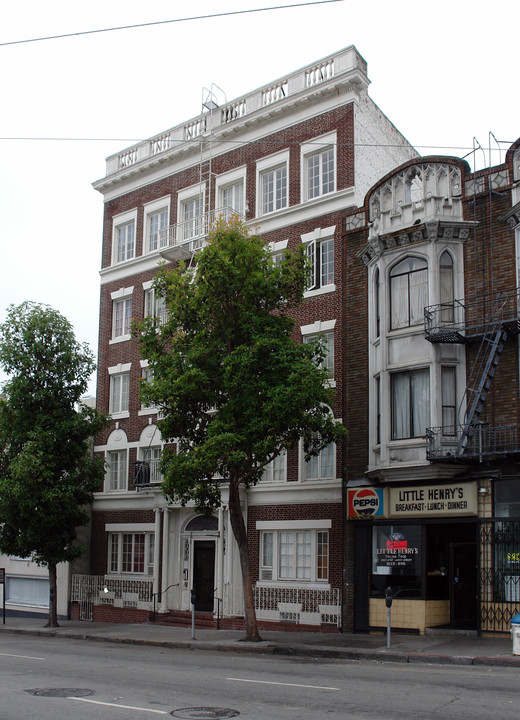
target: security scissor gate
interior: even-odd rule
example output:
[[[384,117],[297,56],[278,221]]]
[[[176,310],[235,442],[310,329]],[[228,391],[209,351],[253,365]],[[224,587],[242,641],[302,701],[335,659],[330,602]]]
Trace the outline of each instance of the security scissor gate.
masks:
[[[509,632],[511,617],[520,611],[520,519],[496,518],[481,520],[480,529],[480,632]]]
[[[103,576],[78,575],[72,575],[71,600],[79,603],[79,616],[80,620],[89,621],[93,621],[93,610],[94,604],[99,595],[99,593],[103,586]]]

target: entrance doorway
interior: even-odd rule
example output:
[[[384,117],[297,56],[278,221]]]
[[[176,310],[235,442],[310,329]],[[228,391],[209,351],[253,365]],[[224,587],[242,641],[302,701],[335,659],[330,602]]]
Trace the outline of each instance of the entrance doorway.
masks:
[[[450,556],[449,568],[450,596],[450,624],[455,627],[476,627],[477,617],[477,600],[476,596],[477,580],[476,566],[477,562],[475,543],[458,542],[450,544],[449,552]]]
[[[215,573],[215,541],[207,541],[197,540],[194,542],[193,565],[193,585],[196,595],[195,610],[199,611],[212,612],[214,607]]]

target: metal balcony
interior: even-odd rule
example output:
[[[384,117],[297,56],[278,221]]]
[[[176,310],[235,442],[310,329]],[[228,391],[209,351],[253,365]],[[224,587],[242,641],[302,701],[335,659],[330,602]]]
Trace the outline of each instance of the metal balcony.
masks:
[[[165,259],[174,262],[191,259],[195,253],[206,245],[208,236],[214,222],[220,218],[228,221],[233,217],[237,217],[241,220],[245,220],[244,216],[229,206],[225,206],[207,212],[162,229],[159,236],[159,248],[161,256]]]
[[[163,481],[163,477],[159,469],[159,459],[152,459],[148,461],[138,461],[133,463],[134,470],[133,483],[135,488],[154,486],[160,485]]]
[[[475,422],[471,427],[471,433],[468,434],[468,428],[464,425],[449,426],[429,428],[426,431],[426,458],[432,462],[479,462],[505,456],[520,456],[520,427],[516,425],[500,426],[492,426],[488,423]],[[460,442],[466,437],[465,443]]]
[[[520,288],[515,288],[511,290],[495,293],[483,293],[477,296],[451,302],[430,306],[424,309],[426,339],[433,343],[467,343],[477,341],[484,335],[501,327],[511,335],[518,335],[520,331]]]

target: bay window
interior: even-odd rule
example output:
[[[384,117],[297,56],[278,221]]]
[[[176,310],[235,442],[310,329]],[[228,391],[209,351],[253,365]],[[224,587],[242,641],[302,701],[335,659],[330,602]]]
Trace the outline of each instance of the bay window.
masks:
[[[428,268],[425,260],[413,257],[407,257],[391,269],[390,274],[391,329],[396,329],[418,325],[424,323],[424,309],[428,304]]]
[[[425,436],[426,429],[430,424],[430,374],[428,368],[391,374],[391,383],[392,421],[392,440]]]

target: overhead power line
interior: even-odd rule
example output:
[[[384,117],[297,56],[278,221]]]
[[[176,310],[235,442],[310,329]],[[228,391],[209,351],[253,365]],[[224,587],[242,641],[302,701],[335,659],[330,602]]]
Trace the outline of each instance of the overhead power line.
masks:
[[[339,2],[343,2],[345,0],[314,0],[310,2],[251,9],[232,11],[158,21],[120,26],[61,34],[6,42],[1,42],[0,47],[5,46],[52,40],[78,36],[103,33],[146,27],[185,22],[206,19],[238,15],[255,13],[317,5]]]
[[[0,137],[0,141],[57,142],[115,142],[135,144],[145,142],[151,138],[114,138],[92,137],[21,137],[8,136]],[[261,140],[245,141],[226,139],[213,139],[213,145],[226,144],[235,146],[266,145],[280,145],[287,146],[304,144],[299,141],[275,140]],[[409,147],[416,150],[425,149],[438,150],[471,151],[475,149],[471,146],[454,146],[427,144],[415,144]],[[336,143],[336,147],[370,147],[403,148],[408,147],[400,143]],[[200,138],[185,140],[174,140],[170,149],[183,144],[199,145]],[[499,144],[513,145],[514,140],[497,140]],[[314,143],[305,141],[306,146]],[[316,140],[317,145],[323,144]],[[332,145],[328,141],[327,146]]]

